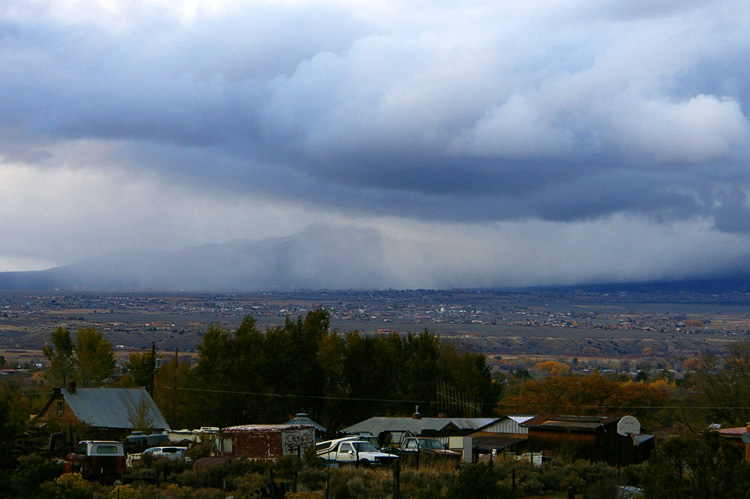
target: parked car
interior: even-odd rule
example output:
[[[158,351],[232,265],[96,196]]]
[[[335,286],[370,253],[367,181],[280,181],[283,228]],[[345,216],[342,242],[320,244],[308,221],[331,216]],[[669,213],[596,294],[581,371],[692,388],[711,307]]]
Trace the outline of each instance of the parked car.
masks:
[[[160,447],[153,447],[145,450],[142,454],[145,455],[151,455],[155,459],[162,458],[166,458],[173,461],[178,461],[189,462],[190,458],[186,456],[187,447],[169,446],[164,446]]]
[[[449,450],[445,445],[436,438],[411,436],[403,439],[399,448],[392,450],[396,453],[403,459],[414,460],[418,459],[423,462],[432,462],[436,460],[453,460],[457,462],[461,459],[461,454],[457,452]]]
[[[397,455],[380,451],[368,441],[359,440],[358,437],[348,437],[322,442],[316,445],[316,453],[319,458],[328,463],[334,463],[338,465],[345,464],[357,464],[362,466],[379,465],[384,465],[389,464],[398,459]]]
[[[133,453],[128,455],[127,460],[127,467],[132,467],[137,462],[141,460],[146,456],[151,456],[155,459],[165,458],[171,461],[182,462],[189,464],[192,460],[186,455],[187,447],[175,446],[161,446],[149,448],[140,453]]]

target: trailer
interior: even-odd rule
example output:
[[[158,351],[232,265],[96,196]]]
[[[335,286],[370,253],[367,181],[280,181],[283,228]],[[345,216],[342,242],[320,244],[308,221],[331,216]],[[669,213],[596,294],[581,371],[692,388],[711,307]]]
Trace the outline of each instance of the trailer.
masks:
[[[228,458],[275,459],[288,455],[302,457],[306,449],[315,446],[315,430],[313,426],[301,425],[244,425],[224,428],[220,430],[214,443],[212,456]]]

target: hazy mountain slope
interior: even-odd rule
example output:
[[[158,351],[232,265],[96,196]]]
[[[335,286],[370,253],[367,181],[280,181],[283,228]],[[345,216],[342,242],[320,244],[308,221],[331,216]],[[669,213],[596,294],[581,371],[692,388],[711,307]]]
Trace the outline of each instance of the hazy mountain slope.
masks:
[[[122,252],[43,271],[0,273],[0,290],[50,290],[54,289],[99,291],[142,290],[175,291],[245,291],[299,289],[346,289],[504,287],[503,277],[489,261],[472,261],[469,265],[436,246],[420,242],[398,243],[371,229],[344,228],[316,225],[291,236],[254,241],[237,241],[186,248],[178,251],[148,252]],[[625,291],[631,293],[679,293],[720,294],[725,292],[750,293],[750,260],[742,259],[728,266],[737,270],[733,274],[706,275],[688,280],[662,280],[628,283],[588,283],[515,289],[543,289],[563,291],[579,290],[597,292]]]
[[[382,274],[384,267],[381,236],[376,231],[353,229],[336,229],[320,226],[314,226],[290,237],[270,239],[255,242],[240,241],[189,248],[172,252],[123,252],[45,271],[0,273],[0,289],[28,289],[32,290],[55,289],[128,290],[150,289],[161,290],[248,290],[305,288],[318,289],[380,287],[384,281]]]

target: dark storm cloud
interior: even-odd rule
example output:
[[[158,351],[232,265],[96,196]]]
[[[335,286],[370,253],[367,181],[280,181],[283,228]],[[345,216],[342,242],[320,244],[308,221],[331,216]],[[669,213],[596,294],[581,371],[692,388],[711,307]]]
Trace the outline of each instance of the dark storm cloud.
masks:
[[[366,215],[396,215],[428,220],[475,221],[540,219],[555,221],[589,220],[622,213],[663,221],[707,217],[722,231],[745,232],[750,172],[746,167],[750,130],[746,113],[750,106],[749,10],[741,2],[660,2],[488,3],[476,2],[466,7],[384,4],[382,13],[334,4],[234,4],[185,19],[156,3],[119,4],[121,12],[114,16],[66,18],[50,9],[15,6],[0,8],[0,118],[2,157],[49,164],[49,145],[67,141],[98,140],[119,145],[112,160],[125,167],[155,172],[175,182],[259,194]],[[13,137],[23,137],[32,152],[20,156]]]

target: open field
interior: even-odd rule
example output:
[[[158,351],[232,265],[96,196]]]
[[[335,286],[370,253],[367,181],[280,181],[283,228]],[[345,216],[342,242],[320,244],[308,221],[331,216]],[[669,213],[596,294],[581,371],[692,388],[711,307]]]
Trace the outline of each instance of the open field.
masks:
[[[0,352],[8,359],[17,357],[41,360],[41,348],[55,329],[61,325],[74,331],[81,327],[93,327],[103,332],[119,356],[147,349],[154,343],[160,352],[173,353],[176,347],[185,354],[194,352],[202,333],[212,325],[232,330],[248,315],[253,314],[261,328],[279,326],[289,317],[293,320],[311,310],[324,307],[330,311],[332,329],[343,333],[357,331],[369,334],[418,333],[425,329],[463,348],[484,353],[491,359],[516,357],[637,359],[641,357],[683,359],[704,352],[722,353],[728,343],[750,336],[750,305],[746,303],[679,303],[619,301],[608,296],[575,298],[568,295],[517,293],[414,291],[394,292],[267,293],[252,295],[144,295],[40,294],[10,293],[0,296]]]

